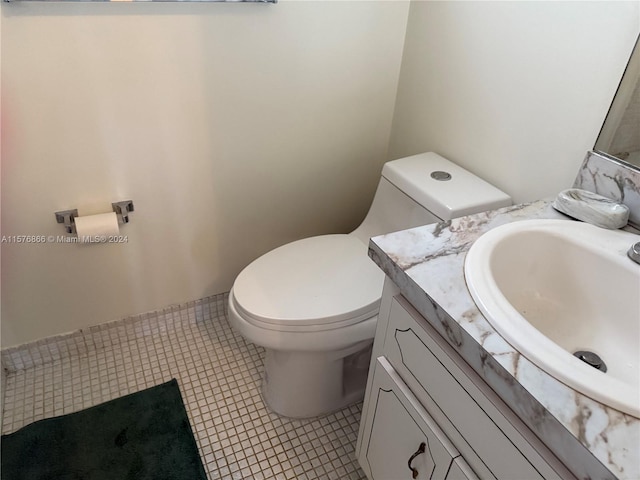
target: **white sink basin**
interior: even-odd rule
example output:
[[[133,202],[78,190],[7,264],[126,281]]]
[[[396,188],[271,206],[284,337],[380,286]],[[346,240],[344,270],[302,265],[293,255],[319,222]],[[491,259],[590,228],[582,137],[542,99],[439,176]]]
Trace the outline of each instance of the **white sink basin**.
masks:
[[[491,230],[479,238],[468,252],[465,263],[466,282],[477,306],[494,328],[518,351],[539,367],[565,384],[606,405],[640,418],[640,266],[627,257],[629,247],[640,240],[640,235],[618,230],[607,230],[584,223],[566,220],[527,220],[504,225]],[[606,363],[607,373],[602,372],[571,355],[578,350],[595,352]]]

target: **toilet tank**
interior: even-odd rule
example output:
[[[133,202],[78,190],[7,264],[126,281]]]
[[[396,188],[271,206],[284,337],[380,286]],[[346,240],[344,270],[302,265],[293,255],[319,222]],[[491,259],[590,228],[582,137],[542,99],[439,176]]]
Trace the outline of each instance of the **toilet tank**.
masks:
[[[368,214],[360,226],[351,233],[367,244],[370,237],[405,229],[508,206],[512,204],[510,196],[468,171],[433,152],[428,152],[388,162],[384,165],[381,178]]]

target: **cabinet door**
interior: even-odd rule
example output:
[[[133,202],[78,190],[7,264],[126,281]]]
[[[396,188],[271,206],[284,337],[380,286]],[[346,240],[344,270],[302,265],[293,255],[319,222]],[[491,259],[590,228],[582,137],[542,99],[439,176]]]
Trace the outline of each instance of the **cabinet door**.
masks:
[[[453,463],[447,475],[445,480],[477,480],[478,478],[463,458],[462,456],[455,458]]]
[[[359,460],[366,472],[372,480],[405,480],[416,479],[445,480],[453,460],[459,454],[432,419],[417,402],[409,390],[402,382],[386,359],[379,357],[376,362],[371,393],[369,398],[371,415],[368,416],[365,428],[366,441]]]
[[[536,480],[559,480],[563,478],[573,478],[567,470],[556,461],[553,468],[531,445],[505,417],[508,408],[505,404],[500,411],[496,406],[498,400],[493,392],[494,402],[483,391],[470,378],[478,376],[462,360],[459,366],[443,348],[451,348],[427,322],[400,295],[392,300],[388,327],[383,352],[397,374],[418,398],[425,409],[439,424],[469,463],[480,478],[507,480],[517,479]]]

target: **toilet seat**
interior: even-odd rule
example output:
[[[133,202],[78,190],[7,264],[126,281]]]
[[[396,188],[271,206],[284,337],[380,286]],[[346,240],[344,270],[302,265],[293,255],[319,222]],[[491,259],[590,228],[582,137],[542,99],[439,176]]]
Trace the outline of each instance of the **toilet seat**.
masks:
[[[316,331],[340,328],[360,322],[377,315],[379,306],[384,274],[366,255],[367,246],[353,235],[339,234],[313,237],[293,242],[271,251],[254,261],[239,274],[234,284],[232,294],[235,307],[246,321],[265,329],[280,331]]]

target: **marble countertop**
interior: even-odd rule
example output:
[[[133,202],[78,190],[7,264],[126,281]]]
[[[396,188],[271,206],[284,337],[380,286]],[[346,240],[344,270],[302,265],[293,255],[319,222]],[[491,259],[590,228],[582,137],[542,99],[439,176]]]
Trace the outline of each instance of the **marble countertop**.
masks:
[[[485,232],[500,225],[524,219],[570,219],[552,208],[550,201],[543,200],[460,218],[447,222],[420,227],[375,237],[370,242],[369,255],[399,287],[401,292],[485,380],[533,431],[579,478],[633,480],[640,480],[640,419],[616,411],[581,394],[547,374],[511,347],[493,328],[477,308],[466,286],[464,275],[464,262],[466,253],[474,241]]]

